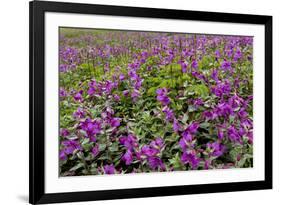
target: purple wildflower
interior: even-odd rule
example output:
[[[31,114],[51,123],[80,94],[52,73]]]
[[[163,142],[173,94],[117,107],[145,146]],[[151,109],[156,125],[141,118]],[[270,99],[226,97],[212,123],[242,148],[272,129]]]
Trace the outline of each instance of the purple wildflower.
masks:
[[[154,170],[158,169],[159,167],[161,170],[165,170],[165,166],[161,159],[158,157],[149,157],[148,160],[149,167]]]
[[[221,57],[220,50],[216,50],[215,53],[215,57],[218,59]]]
[[[110,126],[112,127],[116,127],[120,126],[120,119],[118,118],[114,118],[110,119]]]
[[[60,130],[60,136],[65,137],[67,137],[70,133],[68,129],[63,128],[63,129]]]
[[[123,95],[127,97],[129,94],[129,90],[124,90],[123,93]]]
[[[167,97],[168,92],[168,89],[166,88],[160,88],[156,90],[157,98],[158,101],[161,102],[162,106],[163,104],[164,106],[169,104],[170,102],[170,100],[168,96]]]
[[[63,145],[63,151],[66,155],[73,154],[73,152],[76,150],[80,150],[81,152],[82,148],[78,140],[65,140],[64,142],[63,140],[61,144]]]
[[[149,145],[144,145],[141,149],[142,154],[148,157],[151,157],[157,155],[159,152],[159,150],[154,147],[148,146]]]
[[[179,145],[184,152],[189,146],[190,148],[191,144],[193,138],[191,134],[186,131],[184,131],[181,136],[182,136],[182,137],[179,142]]]
[[[125,80],[125,75],[124,74],[120,74],[119,77],[120,82],[121,81]]]
[[[221,63],[221,68],[225,71],[227,70],[231,70],[232,69],[231,64],[231,62],[226,60],[225,60]]]
[[[140,94],[139,90],[136,89],[135,88],[131,94],[131,96],[134,102],[135,102],[140,95]]]
[[[94,158],[95,157],[99,154],[99,145],[97,144],[92,148],[91,152]]]
[[[115,94],[114,93],[113,97],[116,102],[119,102],[120,100],[121,99],[119,95]]]
[[[97,82],[94,80],[92,80],[89,84],[89,88],[87,92],[89,96],[90,95],[91,96],[98,93],[99,92],[99,88],[97,87],[99,87]]]
[[[159,150],[163,148],[164,144],[164,142],[162,138],[160,137],[158,137],[150,143],[150,146]]]
[[[133,161],[133,152],[132,154],[131,150],[127,150],[125,154],[122,156],[122,160],[124,160],[126,165],[130,165]]]
[[[101,133],[102,127],[101,128],[102,124],[99,120],[92,120],[88,118],[86,120],[81,122],[80,125],[81,129],[86,132],[87,136],[85,137],[89,137],[91,140],[92,141],[96,142],[96,135]]]
[[[59,96],[62,97],[66,97],[67,95],[67,93],[64,88],[60,88],[59,92]]]
[[[114,165],[112,164],[108,165],[106,165],[103,167],[105,175],[106,174],[115,174],[115,170],[116,172]]]
[[[192,134],[195,134],[197,131],[199,127],[199,123],[197,122],[192,122],[188,127],[186,130],[188,132]]]
[[[83,111],[83,109],[79,107],[73,114],[73,117],[77,119],[80,119],[85,117],[85,111]]]
[[[128,72],[128,74],[131,80],[138,80],[139,77],[136,72],[137,71],[131,70]]]
[[[59,156],[60,160],[64,160],[63,161],[67,159],[67,156],[65,152],[63,151],[65,150],[60,150],[59,152]]]
[[[183,61],[180,63],[182,71],[184,73],[188,72],[187,71],[187,69],[188,63]]]
[[[198,68],[198,64],[197,60],[193,60],[191,64],[191,67],[195,69],[197,69]]]
[[[169,121],[173,121],[174,119],[174,114],[172,110],[167,106],[166,106],[161,110],[165,113],[166,117],[166,120]]]
[[[221,144],[217,142],[212,142],[214,143],[207,143],[207,147],[210,151],[210,155],[213,156],[218,157],[222,155],[223,155],[224,151],[225,151],[225,147]]]
[[[127,149],[133,150],[134,148],[138,147],[138,144],[136,136],[135,136],[131,134],[127,135],[129,136],[121,136],[119,139],[120,144],[124,145]]]
[[[198,167],[200,160],[201,159],[196,156],[196,152],[184,152],[181,157],[181,160],[183,164],[190,164],[192,168],[192,169],[196,169]]]
[[[181,127],[179,123],[176,119],[174,119],[173,124],[173,128],[174,132],[178,132],[181,128]]]
[[[238,132],[234,126],[230,126],[228,129],[228,136],[230,140],[236,142],[240,141],[240,137]]]
[[[77,101],[81,102],[83,99],[83,95],[82,97],[83,90],[81,90],[74,95],[74,100]]]
[[[218,129],[218,139],[221,140],[224,138],[224,134],[222,130],[223,129]]]
[[[216,69],[214,69],[211,74],[211,78],[217,82],[217,84],[219,80],[218,77],[218,70]]]
[[[235,53],[234,56],[234,61],[237,61],[238,59],[242,58],[242,53],[240,49],[241,48],[237,48]]]

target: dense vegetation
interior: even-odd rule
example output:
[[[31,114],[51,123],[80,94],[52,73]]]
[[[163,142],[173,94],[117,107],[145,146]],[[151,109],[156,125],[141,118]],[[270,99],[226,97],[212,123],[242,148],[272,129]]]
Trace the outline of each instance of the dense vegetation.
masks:
[[[60,146],[60,176],[130,173],[161,171],[171,171],[253,167],[252,154],[253,150],[253,114],[252,97],[253,90],[252,37],[140,32],[76,29],[60,28],[60,63],[59,67],[60,91],[60,134],[59,138]]]

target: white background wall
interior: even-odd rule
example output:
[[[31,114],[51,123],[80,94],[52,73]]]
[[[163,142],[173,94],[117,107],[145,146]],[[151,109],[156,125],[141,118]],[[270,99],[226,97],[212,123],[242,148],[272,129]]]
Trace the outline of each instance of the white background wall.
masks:
[[[0,21],[1,25],[0,38],[0,145],[0,204],[27,204],[28,196],[28,94],[28,47],[29,43],[28,36],[28,0],[4,0],[0,2]],[[274,190],[228,193],[208,194],[181,196],[134,199],[78,203],[81,204],[103,204],[107,205],[114,204],[118,205],[145,204],[197,204],[217,205],[224,204],[232,205],[243,204],[278,204],[281,199],[280,190],[281,186],[280,177],[281,172],[280,167],[281,142],[279,132],[281,111],[280,108],[281,101],[279,92],[281,84],[280,76],[281,62],[280,64],[281,46],[280,42],[281,30],[281,7],[278,0],[254,0],[256,1],[236,0],[229,1],[223,0],[137,0],[72,0],[72,2],[81,2],[101,4],[134,6],[209,11],[243,13],[273,15],[273,60],[274,114],[273,118],[274,134]]]

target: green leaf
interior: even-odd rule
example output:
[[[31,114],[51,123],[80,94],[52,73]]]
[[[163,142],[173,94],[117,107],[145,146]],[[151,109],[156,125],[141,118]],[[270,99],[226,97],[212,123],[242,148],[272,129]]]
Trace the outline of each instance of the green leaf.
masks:
[[[156,94],[157,87],[152,87],[148,89],[147,94],[150,95],[155,96]]]
[[[117,143],[113,143],[109,148],[110,153],[111,152],[115,152],[118,151],[118,144]]]
[[[191,112],[192,112],[196,111],[196,107],[192,105],[189,105],[188,107],[188,111]]]
[[[179,153],[177,153],[175,157],[171,159],[169,159],[169,161],[173,166],[175,170],[180,169],[183,167],[183,166],[180,159]]]
[[[206,122],[204,122],[200,124],[200,127],[204,129],[208,129],[210,125],[210,123]]]
[[[106,148],[106,144],[99,144],[99,151],[104,151]]]
[[[181,121],[181,122],[186,123],[189,118],[188,114],[185,113],[183,116],[182,120]]]
[[[189,94],[190,93],[194,93],[200,96],[201,97],[205,97],[209,95],[209,89],[206,85],[202,84],[195,84],[197,85],[193,85],[187,88]]]
[[[78,164],[71,168],[69,171],[75,171],[82,167],[84,167],[84,164],[82,163],[78,163]]]

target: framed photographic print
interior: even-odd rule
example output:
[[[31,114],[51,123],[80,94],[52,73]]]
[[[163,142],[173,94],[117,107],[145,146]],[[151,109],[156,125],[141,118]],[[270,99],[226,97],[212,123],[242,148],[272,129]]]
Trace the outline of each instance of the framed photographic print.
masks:
[[[272,16],[267,16],[161,9],[34,1],[30,5],[30,203],[34,204],[130,198],[264,189],[272,189]]]

